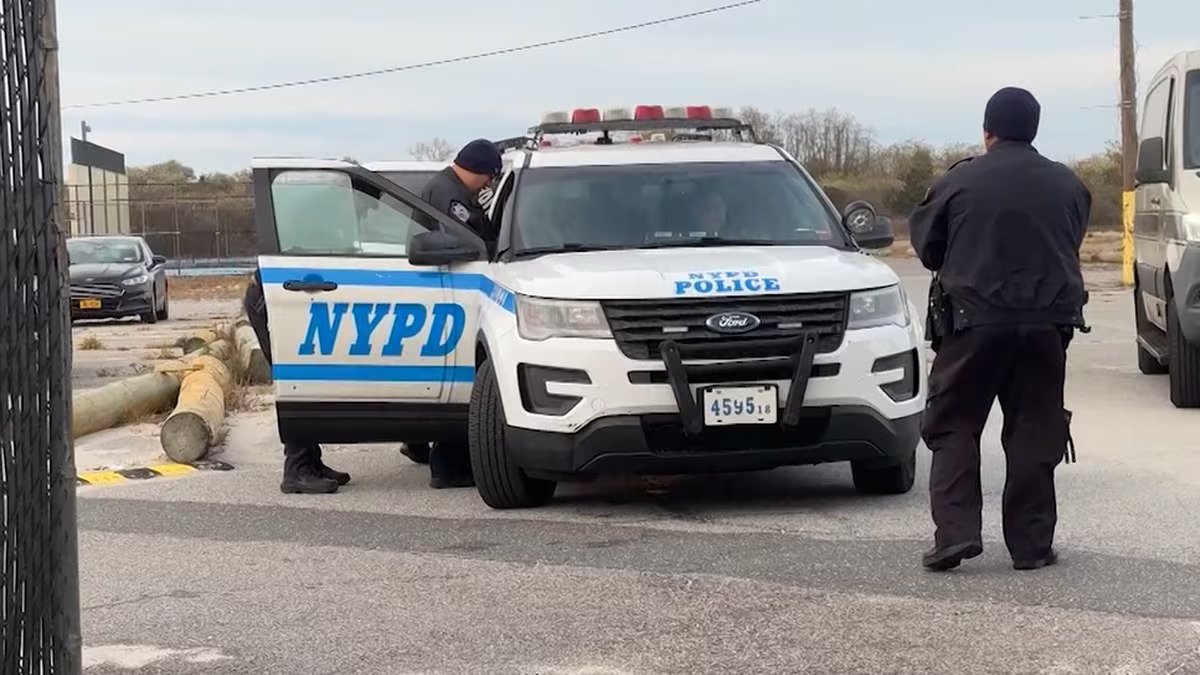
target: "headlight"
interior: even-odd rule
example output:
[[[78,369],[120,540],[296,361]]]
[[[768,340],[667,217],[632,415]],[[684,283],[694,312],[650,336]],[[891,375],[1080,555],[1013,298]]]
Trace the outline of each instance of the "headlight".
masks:
[[[1200,213],[1184,215],[1182,221],[1185,239],[1191,242],[1200,243]]]
[[[147,274],[142,274],[137,276],[128,278],[123,280],[122,284],[126,286],[133,286],[145,284],[150,280],[150,276]]]
[[[541,299],[518,295],[516,303],[519,335],[524,339],[538,341],[556,337],[608,338],[612,335],[600,304],[593,301],[570,301]]]
[[[899,284],[882,289],[858,292],[851,294],[848,325],[849,330],[862,329],[890,325],[904,327],[908,325],[910,320],[907,300]]]

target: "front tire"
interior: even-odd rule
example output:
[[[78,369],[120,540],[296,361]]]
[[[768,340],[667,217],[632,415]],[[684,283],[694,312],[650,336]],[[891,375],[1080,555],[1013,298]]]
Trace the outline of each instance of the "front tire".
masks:
[[[556,482],[531,478],[515,463],[509,453],[504,431],[505,420],[502,401],[492,362],[488,359],[478,367],[470,401],[468,430],[471,465],[479,493],[485,504],[494,509],[530,508],[544,505],[550,501],[556,488]]]
[[[161,308],[156,315],[156,319],[160,321],[164,321],[168,320],[170,315],[169,312],[169,288],[164,295]]]
[[[154,324],[158,321],[157,298],[152,295],[149,311],[140,315],[141,322],[145,324]]]
[[[914,485],[916,470],[916,448],[905,457],[897,460],[894,464],[881,465],[853,461],[851,466],[854,485],[857,491],[863,494],[882,495],[893,495],[909,493]]]
[[[1175,407],[1183,409],[1200,408],[1200,346],[1190,344],[1182,332],[1174,305],[1174,299],[1170,298],[1167,304],[1167,331],[1170,398]]]

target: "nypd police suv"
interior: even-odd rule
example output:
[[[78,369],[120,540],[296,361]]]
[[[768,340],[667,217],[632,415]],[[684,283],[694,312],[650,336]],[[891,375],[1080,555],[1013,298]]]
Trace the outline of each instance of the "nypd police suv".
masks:
[[[751,129],[721,109],[639,106],[634,111],[582,109],[548,116],[520,147],[509,150],[488,209],[500,239],[487,243],[397,184],[398,163],[363,166],[336,160],[260,159],[253,163],[261,270],[268,307],[281,435],[324,442],[468,441],[480,495],[493,508],[533,507],[549,501],[558,481],[611,473],[682,473],[763,469],[849,460],[856,488],[866,493],[901,493],[912,489],[926,374],[915,313],[891,269],[865,252],[892,244],[889,227],[865,202],[852,203],[841,217],[804,168],[780,148],[756,142]]]

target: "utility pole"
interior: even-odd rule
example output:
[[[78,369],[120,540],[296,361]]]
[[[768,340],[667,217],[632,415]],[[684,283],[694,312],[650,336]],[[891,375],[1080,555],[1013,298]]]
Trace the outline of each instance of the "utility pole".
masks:
[[[1138,149],[1136,70],[1133,25],[1133,0],[1119,0],[1119,25],[1122,173],[1122,244],[1123,260],[1122,281],[1127,286],[1133,286],[1134,245],[1133,239],[1134,193],[1136,182],[1136,169]]]

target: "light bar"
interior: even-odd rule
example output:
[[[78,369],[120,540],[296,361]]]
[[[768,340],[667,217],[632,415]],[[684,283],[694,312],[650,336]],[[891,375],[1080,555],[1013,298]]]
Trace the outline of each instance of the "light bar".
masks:
[[[542,124],[564,124],[568,123],[569,119],[568,113],[565,111],[555,111],[544,114],[542,120]]]
[[[713,114],[711,108],[708,106],[686,106],[686,119],[713,119]]]
[[[606,109],[603,116],[604,121],[627,121],[631,119],[629,108],[619,107]]]
[[[713,117],[719,119],[734,119],[735,116],[731,108],[724,107],[713,109]]]
[[[571,114],[571,124],[583,124],[601,122],[600,110],[593,108],[579,108],[573,110]]]
[[[664,118],[664,111],[662,106],[656,105],[639,105],[634,108],[634,120],[658,120]]]
[[[669,119],[681,119],[686,118],[687,114],[686,113],[687,107],[677,106],[675,107],[669,107],[665,109],[665,117]]]

